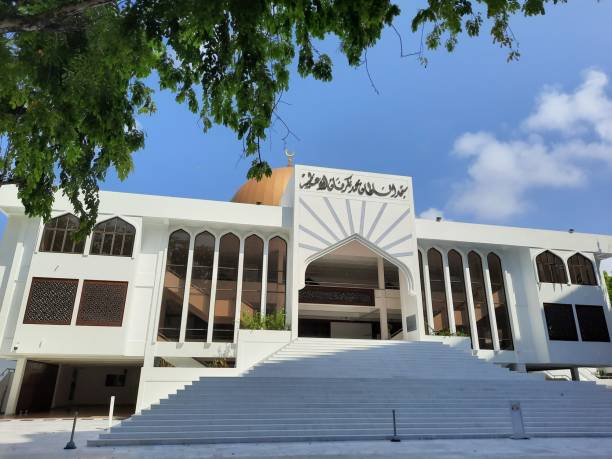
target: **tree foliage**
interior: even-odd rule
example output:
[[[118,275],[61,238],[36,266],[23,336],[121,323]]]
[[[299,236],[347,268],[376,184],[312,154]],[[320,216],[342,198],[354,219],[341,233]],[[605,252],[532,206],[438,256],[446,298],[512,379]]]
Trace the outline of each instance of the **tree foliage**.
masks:
[[[604,272],[604,278],[607,289],[609,296],[610,302],[612,305],[612,275],[611,275],[606,272]]]
[[[94,0],[0,0],[0,179],[0,183],[15,183],[28,215],[50,218],[54,191],[60,189],[69,198],[82,222],[80,236],[91,230],[97,217],[99,184],[113,166],[122,180],[133,169],[131,154],[144,146],[144,136],[134,117],[156,110],[146,78],[156,71],[161,87],[175,92],[177,102],[184,103],[201,119],[204,132],[217,123],[231,128],[243,143],[243,154],[253,159],[247,176],[259,179],[272,171],[260,154],[259,145],[276,116],[280,97],[289,87],[290,68],[296,63],[298,75],[324,81],[332,80],[332,59],[317,49],[317,43],[330,35],[336,36],[349,65],[355,67],[363,64],[366,50],[376,43],[385,27],[392,26],[401,9],[389,0],[140,0],[122,1]],[[413,19],[412,30],[430,26],[425,45],[432,50],[443,44],[451,52],[462,33],[476,37],[485,22],[490,23],[493,41],[510,49],[510,59],[519,55],[508,21],[514,13],[529,16],[544,14],[547,3],[557,4],[566,0],[429,0]]]

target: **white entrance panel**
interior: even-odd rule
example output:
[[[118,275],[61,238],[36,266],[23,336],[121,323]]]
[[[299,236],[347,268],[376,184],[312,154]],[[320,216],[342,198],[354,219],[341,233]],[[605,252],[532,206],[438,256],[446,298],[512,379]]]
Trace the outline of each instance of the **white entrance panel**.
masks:
[[[331,322],[330,324],[331,338],[365,339],[372,339],[372,323],[348,322]]]

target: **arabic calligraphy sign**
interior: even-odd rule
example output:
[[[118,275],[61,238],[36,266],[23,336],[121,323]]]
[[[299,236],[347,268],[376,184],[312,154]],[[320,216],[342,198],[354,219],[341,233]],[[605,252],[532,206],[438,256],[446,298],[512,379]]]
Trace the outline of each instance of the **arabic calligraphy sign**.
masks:
[[[313,172],[306,172],[301,174],[299,188],[305,190],[334,191],[342,193],[402,199],[406,199],[406,194],[408,190],[408,186],[391,184],[378,186],[372,182],[359,179],[354,179],[352,174],[343,178],[331,176],[329,177],[324,174],[317,174]]]

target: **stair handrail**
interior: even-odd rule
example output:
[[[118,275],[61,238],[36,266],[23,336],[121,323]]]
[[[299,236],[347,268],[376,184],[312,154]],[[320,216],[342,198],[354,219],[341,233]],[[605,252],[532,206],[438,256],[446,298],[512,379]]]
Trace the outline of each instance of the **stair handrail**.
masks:
[[[0,374],[0,380],[1,380],[9,373],[14,373],[15,371],[15,369],[13,368],[5,368]]]

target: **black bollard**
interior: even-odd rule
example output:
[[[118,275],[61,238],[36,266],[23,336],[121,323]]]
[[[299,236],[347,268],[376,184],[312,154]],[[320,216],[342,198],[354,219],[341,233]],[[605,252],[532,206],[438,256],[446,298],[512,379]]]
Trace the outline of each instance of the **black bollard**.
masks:
[[[74,435],[75,429],[78,413],[76,410],[73,422],[72,430],[70,440],[66,445],[66,446],[63,448],[67,450],[76,449],[76,446],[73,440],[74,439]]]
[[[394,409],[392,410],[393,420],[393,435],[390,440],[392,442],[399,442],[402,440],[398,437],[397,433],[396,422],[396,410]]]

